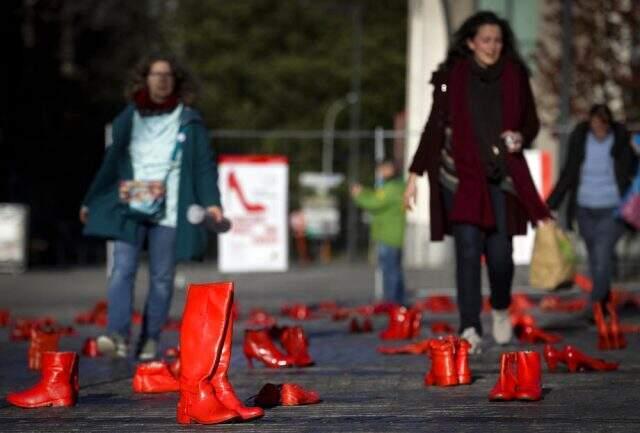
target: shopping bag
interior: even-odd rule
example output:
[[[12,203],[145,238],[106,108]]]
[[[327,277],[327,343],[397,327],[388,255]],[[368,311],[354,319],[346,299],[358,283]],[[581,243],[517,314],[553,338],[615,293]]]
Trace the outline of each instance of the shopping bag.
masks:
[[[640,168],[639,170],[622,199],[618,211],[620,217],[627,223],[632,226],[637,230],[640,230]]]
[[[545,290],[553,290],[572,282],[576,271],[576,266],[577,258],[574,247],[566,233],[552,220],[546,223],[538,226],[536,230],[532,258],[530,266],[529,280],[532,287]]]

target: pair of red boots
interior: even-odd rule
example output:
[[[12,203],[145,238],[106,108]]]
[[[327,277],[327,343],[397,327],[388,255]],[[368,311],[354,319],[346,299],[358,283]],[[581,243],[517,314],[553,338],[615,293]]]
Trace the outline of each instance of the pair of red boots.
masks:
[[[541,375],[541,365],[539,353],[531,351],[522,351],[518,352],[512,352],[502,353],[500,360],[500,374],[497,382],[490,392],[489,397],[489,401],[507,401],[514,400],[535,401],[540,400],[542,396]]]
[[[24,408],[34,408],[54,406],[72,406],[76,404],[79,389],[78,374],[78,355],[73,352],[60,352],[48,351],[41,354],[41,379],[36,385],[23,391],[8,393],[7,400],[10,404]]]
[[[416,309],[408,309],[402,306],[394,306],[388,310],[389,321],[387,328],[379,334],[380,338],[384,340],[389,340],[410,339],[418,336],[420,333],[422,314],[420,310]]]
[[[445,386],[462,385],[470,384],[472,380],[472,375],[469,366],[468,356],[470,345],[467,340],[458,338],[454,336],[449,336],[445,338],[430,340],[428,352],[431,360],[431,369],[425,376],[424,381],[425,385]]]
[[[627,344],[626,339],[622,331],[615,304],[609,301],[606,305],[606,310],[609,315],[609,323],[605,321],[602,304],[600,302],[596,302],[593,306],[593,316],[598,332],[598,348],[601,350],[611,350],[624,349]]]
[[[287,326],[283,327],[273,326],[271,328],[255,330],[245,330],[244,353],[250,368],[253,368],[253,359],[257,360],[261,362],[266,366],[270,368],[302,367],[310,366],[315,364],[308,351],[309,347],[309,341],[302,327],[298,326]],[[276,345],[274,340],[279,340],[286,353],[283,353]]]
[[[563,350],[557,350],[551,345],[545,345],[543,353],[549,371],[553,372],[557,369],[557,365],[561,362],[566,364],[569,371],[573,373],[579,371],[591,370],[592,371],[616,371],[619,365],[617,362],[608,362],[604,360],[587,356],[575,347],[570,345],[566,345]]]

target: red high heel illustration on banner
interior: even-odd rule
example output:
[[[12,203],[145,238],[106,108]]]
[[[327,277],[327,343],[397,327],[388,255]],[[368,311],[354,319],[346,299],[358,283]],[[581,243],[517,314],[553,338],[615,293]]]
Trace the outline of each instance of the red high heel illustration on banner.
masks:
[[[231,191],[235,191],[244,209],[249,213],[257,213],[265,211],[265,206],[261,204],[253,203],[249,203],[246,198],[243,190],[236,176],[235,172],[231,171],[228,176],[228,184]]]

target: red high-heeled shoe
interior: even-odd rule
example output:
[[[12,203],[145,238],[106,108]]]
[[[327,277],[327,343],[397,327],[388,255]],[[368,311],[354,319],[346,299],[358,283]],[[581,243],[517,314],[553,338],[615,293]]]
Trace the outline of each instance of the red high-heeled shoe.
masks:
[[[427,339],[418,342],[396,347],[381,346],[376,349],[380,353],[389,355],[400,354],[413,354],[415,355],[428,353],[432,339]]]
[[[249,367],[253,369],[253,359],[259,360],[266,366],[270,368],[274,368],[291,367],[295,365],[295,359],[290,356],[284,355],[275,345],[267,331],[263,330],[246,330],[243,348]]]
[[[580,370],[607,371],[612,371],[617,370],[619,363],[615,362],[608,362],[602,359],[589,357],[573,346],[567,345],[564,350],[565,361],[570,372],[576,372]]]
[[[566,363],[565,351],[561,351],[556,349],[553,345],[549,344],[545,344],[543,351],[543,356],[547,365],[549,371],[552,372],[556,371],[557,365],[561,362]]]
[[[298,326],[294,326],[292,327],[285,327],[283,328],[279,338],[288,355],[293,359],[294,366],[299,367],[313,366],[314,362],[308,351],[309,347],[309,341],[302,327]]]
[[[562,336],[546,332],[541,329],[534,326],[518,326],[514,328],[514,331],[521,342],[526,343],[544,343],[553,344],[558,342],[562,340]]]

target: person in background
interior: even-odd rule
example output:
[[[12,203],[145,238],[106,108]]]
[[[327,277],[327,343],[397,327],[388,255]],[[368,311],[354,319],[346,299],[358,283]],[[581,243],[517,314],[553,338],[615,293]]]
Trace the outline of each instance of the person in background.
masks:
[[[381,184],[374,189],[364,188],[358,184],[351,185],[351,193],[357,205],[368,212],[372,216],[371,229],[371,237],[376,243],[377,250],[378,264],[382,272],[384,300],[401,305],[405,304],[405,295],[404,278],[402,266],[402,247],[404,242],[405,220],[405,212],[403,206],[403,193],[405,186],[393,160],[384,160],[376,166],[377,178],[381,180]]]
[[[566,220],[569,228],[573,229],[573,220],[577,219],[579,232],[587,247],[589,269],[593,282],[593,289],[589,298],[592,304],[599,302],[604,305],[610,296],[616,243],[624,232],[624,223],[616,215],[616,210],[637,169],[637,158],[630,143],[629,135],[624,125],[614,121],[610,110],[606,104],[596,104],[591,107],[588,119],[578,124],[570,134],[566,159],[558,180],[547,201],[550,208],[556,210],[567,196],[569,200],[566,210]]]
[[[481,349],[482,326],[480,316],[482,307],[481,284],[481,257],[485,255],[490,285],[494,340],[499,344],[509,344],[513,332],[508,312],[510,304],[514,265],[512,255],[512,236],[526,233],[528,221],[536,224],[551,218],[534,185],[521,149],[530,147],[539,130],[539,124],[526,66],[518,54],[513,33],[508,23],[491,12],[481,11],[468,18],[455,33],[445,60],[433,74],[433,105],[412,163],[405,193],[405,206],[412,209],[416,196],[416,179],[426,171],[429,179],[431,240],[440,242],[446,234],[452,234],[455,242],[457,299],[460,316],[459,334],[471,344],[470,353],[478,353]]]
[[[187,74],[174,59],[168,56],[152,56],[142,61],[134,71],[130,88],[127,93],[130,103],[114,120],[112,126],[112,140],[101,166],[87,193],[80,211],[80,219],[85,225],[84,234],[114,240],[113,264],[108,283],[108,315],[107,334],[97,337],[100,352],[117,357],[128,357],[134,285],[143,245],[147,242],[149,259],[149,290],[144,309],[142,326],[137,355],[142,361],[156,358],[158,351],[158,340],[169,313],[174,287],[176,262],[203,257],[206,245],[206,231],[203,225],[192,225],[187,222],[187,208],[193,204],[201,205],[215,221],[219,222],[223,219],[217,182],[217,168],[209,141],[207,130],[199,113],[190,106],[193,94]],[[143,220],[131,214],[126,199],[130,180],[165,183],[165,212],[156,218]]]

